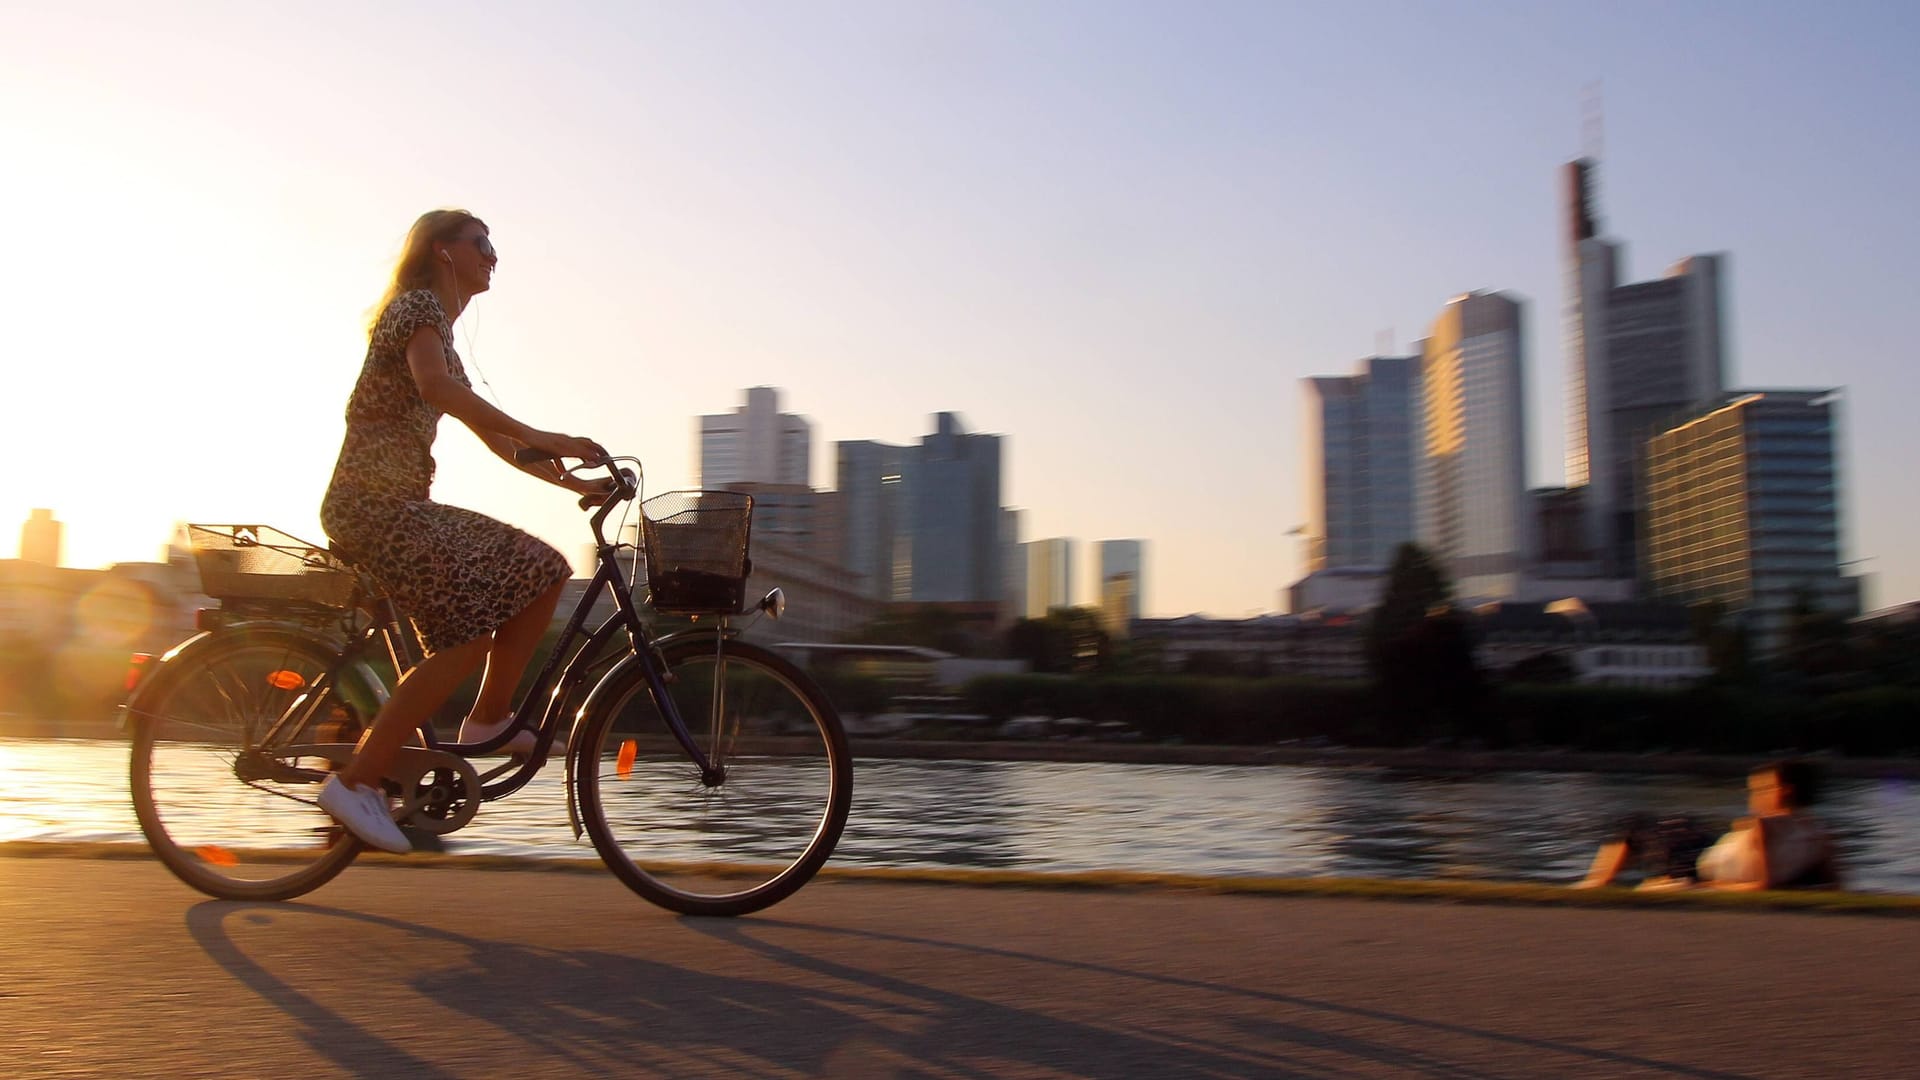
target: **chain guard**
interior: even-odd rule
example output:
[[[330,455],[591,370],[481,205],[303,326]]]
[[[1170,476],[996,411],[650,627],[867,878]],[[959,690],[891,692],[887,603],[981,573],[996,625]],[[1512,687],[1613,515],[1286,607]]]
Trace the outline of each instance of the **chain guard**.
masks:
[[[422,832],[440,835],[454,832],[472,821],[481,804],[482,783],[479,774],[467,760],[448,752],[403,745],[389,776],[400,788],[403,800],[395,819]]]

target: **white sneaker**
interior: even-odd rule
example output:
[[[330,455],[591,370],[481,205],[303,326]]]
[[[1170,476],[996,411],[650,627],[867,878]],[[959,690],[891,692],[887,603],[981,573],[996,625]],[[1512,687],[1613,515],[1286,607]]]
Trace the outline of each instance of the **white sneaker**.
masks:
[[[392,818],[387,799],[380,791],[348,785],[336,775],[329,777],[321,789],[317,801],[321,808],[366,844],[391,853],[404,854],[412,850],[411,845]]]
[[[518,757],[526,757],[532,754],[537,744],[537,733],[530,729],[520,732],[504,745],[489,752],[488,756],[504,755]],[[482,734],[478,726],[464,721],[456,738],[456,743],[465,745],[478,743],[495,736],[516,721],[510,715],[502,724]]]

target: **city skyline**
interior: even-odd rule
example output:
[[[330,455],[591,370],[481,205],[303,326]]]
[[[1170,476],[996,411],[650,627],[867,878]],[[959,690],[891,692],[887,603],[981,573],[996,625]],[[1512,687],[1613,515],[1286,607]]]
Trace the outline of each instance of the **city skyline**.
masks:
[[[0,474],[0,519],[52,507],[74,566],[154,558],[178,520],[264,521],[312,537],[372,301],[405,225],[431,205],[467,205],[489,221],[502,259],[496,286],[455,328],[480,390],[529,423],[587,434],[647,460],[650,492],[689,485],[697,473],[685,424],[754,385],[784,386],[819,438],[905,444],[940,410],[1008,437],[1005,505],[1023,508],[1025,535],[1150,539],[1147,615],[1263,612],[1301,570],[1298,380],[1371,354],[1398,355],[1449,296],[1496,289],[1526,302],[1527,485],[1561,483],[1567,374],[1559,168],[1589,151],[1580,102],[1603,80],[1606,144],[1599,148],[1607,233],[1631,239],[1618,279],[1638,283],[1693,252],[1729,252],[1724,333],[1728,386],[1844,385],[1842,556],[1874,575],[1870,607],[1920,597],[1919,519],[1899,470],[1920,448],[1906,413],[1920,392],[1902,321],[1920,235],[1903,188],[1920,159],[1907,54],[1920,32],[1909,6],[1859,4],[1810,33],[1799,8],[1625,4],[1447,12],[1406,5],[1157,7],[851,4],[830,12],[556,5],[530,40],[522,16],[480,4],[456,25],[416,12],[357,7],[297,15],[208,7],[19,10],[0,39],[0,130],[16,169],[0,180],[18,222],[0,284],[20,314],[0,335],[10,374],[3,411],[19,453]],[[568,497],[506,472],[451,423],[441,432],[436,497],[502,517],[575,552],[585,532]],[[412,44],[427,39],[460,61],[427,69]],[[1436,47],[1457,59],[1445,80],[1418,75]]]

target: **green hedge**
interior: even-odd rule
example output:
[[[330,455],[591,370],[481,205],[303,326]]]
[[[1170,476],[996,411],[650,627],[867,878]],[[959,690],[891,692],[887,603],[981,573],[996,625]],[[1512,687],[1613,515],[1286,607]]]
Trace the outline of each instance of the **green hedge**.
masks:
[[[1372,692],[1365,684],[1289,679],[1258,680],[1177,676],[1082,677],[1047,675],[988,676],[970,681],[962,692],[969,710],[1001,720],[1032,714],[1122,723],[1153,740],[1175,739],[1198,743],[1250,743],[1314,737],[1343,739],[1372,716]]]
[[[1252,680],[1190,676],[1113,676],[1012,675],[973,679],[962,692],[968,709],[1003,721],[1022,714],[1121,722],[1149,739],[1222,744],[1266,744],[1292,739],[1322,738],[1350,745],[1420,743],[1442,735],[1472,739],[1489,746],[1545,746],[1594,751],[1742,753],[1832,750],[1854,755],[1908,754],[1920,747],[1920,691],[1890,686],[1807,699],[1759,691],[1710,688],[1670,691],[1564,685],[1504,685],[1490,692],[1466,725],[1391,723],[1374,688],[1365,683],[1291,679]]]

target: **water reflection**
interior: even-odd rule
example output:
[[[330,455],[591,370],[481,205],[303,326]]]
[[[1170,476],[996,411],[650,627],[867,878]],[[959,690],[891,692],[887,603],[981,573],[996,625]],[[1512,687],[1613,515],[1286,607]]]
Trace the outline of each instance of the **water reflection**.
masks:
[[[1743,804],[1743,780],[1536,772],[1460,777],[1358,769],[953,761],[862,760],[857,765],[852,816],[835,859],[839,865],[1005,868],[1031,870],[1121,870],[1219,875],[1335,875],[1569,882],[1578,878],[1610,822],[1639,809],[1724,821]],[[0,839],[141,841],[127,795],[127,747],[113,742],[0,738]],[[1920,784],[1898,780],[1836,781],[1819,813],[1839,831],[1851,887],[1920,894]],[[551,768],[512,798],[484,807],[474,824],[446,839],[450,852],[591,857],[591,846],[571,838],[558,768]]]

